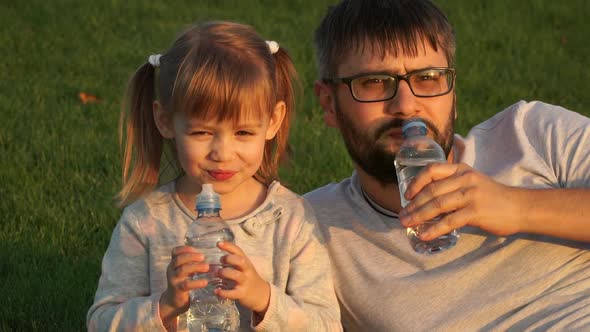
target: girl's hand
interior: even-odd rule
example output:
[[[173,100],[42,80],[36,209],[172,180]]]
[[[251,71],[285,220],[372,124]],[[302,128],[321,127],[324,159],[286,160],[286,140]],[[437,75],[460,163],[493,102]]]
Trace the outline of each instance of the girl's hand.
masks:
[[[438,223],[434,224],[424,233],[420,235],[421,240],[429,241],[466,225],[477,227],[495,235],[504,236],[519,232],[522,228],[520,205],[517,194],[518,189],[506,186],[477,171],[465,164],[453,164],[433,163],[424,168],[411,182],[406,192],[406,198],[412,200],[405,208],[400,211],[400,223],[406,227],[414,227],[440,215],[444,215]]]
[[[217,244],[221,249],[231,253],[223,258],[223,263],[233,266],[221,269],[218,273],[218,276],[224,279],[233,280],[236,284],[235,288],[230,290],[216,289],[216,294],[221,297],[240,301],[241,305],[263,316],[268,308],[270,297],[270,286],[267,281],[261,278],[247,257],[237,245],[229,242],[221,242]]]
[[[192,280],[192,276],[196,273],[201,273],[209,271],[209,265],[204,262],[204,255],[194,248],[189,246],[179,246],[172,250],[171,260],[167,269],[167,288],[162,294],[159,301],[160,309],[160,315],[165,326],[175,320],[177,316],[188,310],[190,305],[189,290],[206,287],[208,281],[204,279],[198,280]]]

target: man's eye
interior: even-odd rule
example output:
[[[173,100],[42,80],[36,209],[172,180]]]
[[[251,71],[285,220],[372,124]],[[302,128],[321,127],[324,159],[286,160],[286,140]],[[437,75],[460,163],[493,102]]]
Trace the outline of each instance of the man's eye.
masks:
[[[440,79],[441,74],[439,73],[441,72],[432,71],[427,72],[421,73],[417,75],[419,80],[421,81],[436,80]]]
[[[368,86],[369,85],[383,85],[385,81],[385,79],[378,77],[369,77],[362,79],[361,84],[364,85]]]
[[[255,133],[251,131],[249,131],[241,130],[236,133],[237,136],[251,136],[255,135]]]

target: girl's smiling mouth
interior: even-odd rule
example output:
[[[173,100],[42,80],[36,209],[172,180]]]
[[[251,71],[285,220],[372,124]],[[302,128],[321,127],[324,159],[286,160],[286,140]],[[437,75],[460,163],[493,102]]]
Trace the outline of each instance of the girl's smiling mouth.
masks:
[[[220,181],[222,181],[230,179],[236,172],[232,171],[218,170],[212,170],[208,171],[209,175],[214,179]]]

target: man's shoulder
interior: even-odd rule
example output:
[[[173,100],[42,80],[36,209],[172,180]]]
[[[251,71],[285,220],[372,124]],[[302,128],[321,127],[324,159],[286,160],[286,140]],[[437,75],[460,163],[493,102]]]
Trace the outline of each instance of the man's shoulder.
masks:
[[[342,196],[351,185],[351,178],[347,178],[337,183],[333,182],[317,188],[311,191],[304,194],[303,197],[312,204],[316,204],[322,202],[328,202],[336,200],[340,200]]]
[[[507,107],[487,120],[475,126],[472,131],[483,130],[481,131],[497,130],[500,128],[507,128],[526,129],[531,130],[535,128],[544,129],[553,124],[564,123],[574,124],[583,123],[590,119],[580,114],[557,105],[550,104],[539,101],[531,101],[529,102],[521,100]]]
[[[344,205],[350,205],[351,195],[355,191],[353,182],[354,182],[353,176],[345,179],[337,183],[331,183],[315,189],[303,195],[304,199],[312,206],[317,215],[330,214],[339,209]]]

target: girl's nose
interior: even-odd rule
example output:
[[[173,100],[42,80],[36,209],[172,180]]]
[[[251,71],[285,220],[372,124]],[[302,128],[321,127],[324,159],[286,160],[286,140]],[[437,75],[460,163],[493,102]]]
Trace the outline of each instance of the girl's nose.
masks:
[[[232,145],[230,141],[226,138],[217,136],[212,140],[210,149],[209,158],[215,161],[226,161],[231,159],[232,153]]]

